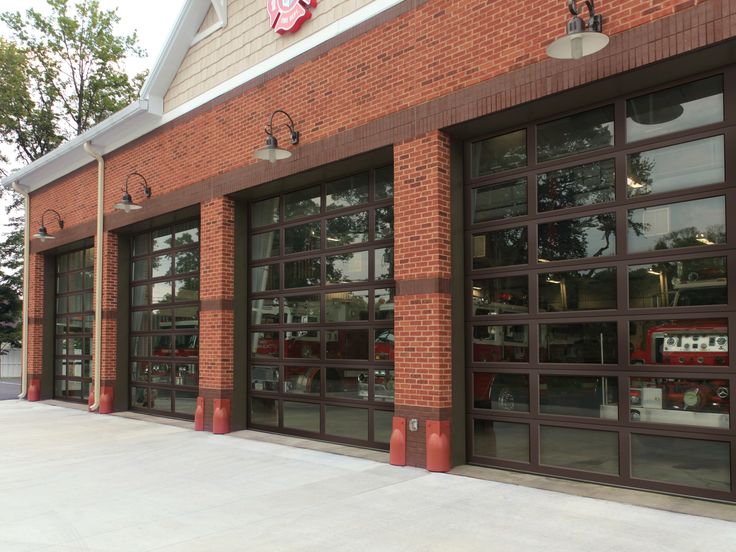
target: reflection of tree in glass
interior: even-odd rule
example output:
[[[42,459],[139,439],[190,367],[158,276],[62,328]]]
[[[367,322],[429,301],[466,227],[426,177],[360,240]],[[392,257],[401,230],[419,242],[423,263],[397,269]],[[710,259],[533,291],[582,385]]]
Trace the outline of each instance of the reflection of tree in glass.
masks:
[[[375,273],[375,279],[392,279],[394,276],[393,248],[389,247],[390,248],[377,249]]]
[[[563,157],[590,150],[599,149],[613,144],[613,105],[600,108],[577,114],[544,124],[538,126],[538,139],[537,152],[539,160],[548,160]]]
[[[327,221],[327,247],[333,247],[364,242],[368,240],[368,212],[364,211],[359,213],[334,218]]]
[[[199,278],[186,278],[185,280],[176,280],[176,300],[183,301],[198,300],[199,296],[200,283]]]
[[[320,187],[318,186],[304,190],[296,191],[285,196],[285,213],[286,219],[291,219],[304,216],[315,215],[320,212],[321,200]]]
[[[340,267],[349,268],[351,261],[354,259],[355,253],[345,253],[328,257],[327,256],[326,273],[327,281],[335,283],[339,282],[350,281],[346,280],[347,276]]]
[[[474,164],[474,174],[478,176],[524,166],[527,160],[526,139],[526,130],[521,130],[474,143],[472,155]]]
[[[560,221],[539,226],[539,236],[540,258],[549,260],[556,259],[566,259],[592,257],[615,254],[615,230],[616,222],[614,213],[605,213],[600,215]],[[593,237],[601,245],[598,249],[589,254],[589,237]],[[591,231],[597,231],[597,234],[591,235]]]
[[[540,211],[545,211],[581,205],[589,205],[613,201],[615,194],[615,173],[614,160],[610,159],[553,171],[539,175],[538,180],[538,202]]]
[[[358,205],[368,202],[368,173],[362,173],[326,184],[327,204],[327,209],[333,209]]]
[[[714,244],[724,243],[726,239],[725,226],[722,224],[718,224],[707,227],[706,231],[701,233],[705,235],[700,237],[701,231],[694,227],[685,228],[673,231],[659,238],[654,247],[655,250],[670,249],[683,247],[705,245],[701,240],[705,239]]]
[[[393,232],[394,214],[393,207],[382,208],[376,209],[376,232],[375,239],[385,239],[393,236]]]
[[[642,154],[634,154],[627,157],[627,192],[628,196],[645,195],[652,193],[651,185],[653,184],[652,173],[656,164],[654,160],[642,156]]]
[[[199,252],[196,248],[191,250],[183,251],[176,253],[176,270],[177,274],[181,274],[193,272],[197,272],[199,269]]]

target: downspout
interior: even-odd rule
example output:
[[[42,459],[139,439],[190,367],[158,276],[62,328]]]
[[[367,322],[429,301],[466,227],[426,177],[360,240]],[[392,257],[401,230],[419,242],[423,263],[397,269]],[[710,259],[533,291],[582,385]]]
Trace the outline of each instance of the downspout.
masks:
[[[23,280],[22,327],[22,334],[21,338],[22,342],[22,362],[21,392],[18,396],[18,400],[26,398],[28,387],[28,330],[29,318],[28,314],[29,308],[28,302],[29,287],[30,231],[30,200],[28,192],[19,185],[17,181],[12,183],[12,188],[24,197],[24,246]]]
[[[93,378],[94,400],[93,404],[89,406],[89,411],[97,411],[100,405],[101,393],[101,376],[102,314],[102,287],[103,239],[104,205],[104,160],[101,154],[92,148],[91,144],[88,140],[84,145],[85,152],[96,159],[98,163],[97,214],[95,253],[95,281],[94,285],[95,305],[94,348],[94,373]]]

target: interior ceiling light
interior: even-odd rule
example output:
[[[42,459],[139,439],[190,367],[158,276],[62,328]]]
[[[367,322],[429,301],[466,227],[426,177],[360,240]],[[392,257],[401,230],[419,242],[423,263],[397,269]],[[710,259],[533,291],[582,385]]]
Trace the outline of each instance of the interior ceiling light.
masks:
[[[695,240],[705,245],[714,245],[714,242],[713,242],[707,238],[707,236],[703,233],[698,233],[697,232]]]
[[[647,273],[657,276],[661,276],[662,273],[658,271],[654,270],[654,267],[647,269]]]
[[[595,14],[594,4],[593,0],[586,0],[585,4],[588,10],[589,16],[587,23],[580,18],[576,0],[567,0],[567,6],[573,17],[568,22],[566,28],[566,35],[557,39],[547,47],[547,56],[558,59],[579,59],[585,56],[591,55],[603,49],[609,43],[609,37],[602,32],[603,16]]]
[[[269,118],[269,122],[265,130],[267,137],[265,146],[256,150],[254,155],[258,159],[265,160],[274,163],[278,160],[285,159],[293,154],[288,150],[279,148],[277,139],[274,135],[274,131],[273,120],[275,115],[279,113],[284,115],[288,119],[288,123],[284,125],[289,131],[292,146],[299,143],[300,134],[295,130],[295,126],[293,120],[287,112],[279,109],[273,112]]]
[[[39,239],[43,242],[47,240],[55,239],[55,236],[50,235],[47,230],[44,220],[46,214],[51,213],[55,214],[58,222],[59,229],[64,229],[64,222],[60,215],[56,210],[52,209],[48,209],[42,214],[41,221],[41,225],[37,233],[32,236]]]
[[[631,177],[627,177],[627,186],[633,189],[639,189],[644,187],[644,183],[643,183]]]
[[[144,176],[137,172],[133,172],[126,177],[125,186],[121,189],[124,193],[121,201],[115,204],[114,208],[128,213],[133,210],[138,210],[143,207],[133,201],[128,189],[130,177],[138,176],[142,181],[143,188],[146,198],[150,198],[152,194],[152,190],[148,185]]]

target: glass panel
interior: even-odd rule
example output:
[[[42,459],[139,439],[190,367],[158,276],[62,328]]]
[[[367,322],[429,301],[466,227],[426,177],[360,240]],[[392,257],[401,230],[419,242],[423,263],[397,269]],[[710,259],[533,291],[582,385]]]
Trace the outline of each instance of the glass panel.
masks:
[[[313,395],[317,396],[321,394],[321,368],[318,366],[298,367],[300,366],[286,366],[284,369],[284,392],[288,393]]]
[[[374,441],[380,443],[389,444],[392,428],[393,412],[376,410],[374,413]]]
[[[152,356],[170,356],[172,353],[172,335],[155,335],[151,336],[152,348]]]
[[[476,280],[472,280],[473,316],[483,316],[501,314],[528,313],[528,279],[526,275]]]
[[[84,250],[84,263],[85,267],[90,268],[94,267],[94,249],[95,248],[91,247]]]
[[[473,372],[473,407],[479,409],[486,409],[502,411],[514,411],[529,412],[529,377],[525,374],[499,374],[483,372]]]
[[[320,431],[320,406],[316,404],[301,403],[288,401],[283,401],[283,426],[286,428],[317,433]]]
[[[368,241],[368,211],[364,211],[353,214],[334,218],[326,220],[326,247],[336,247],[358,243],[363,243]]]
[[[290,193],[285,196],[285,219],[289,220],[306,216],[315,215],[320,213],[321,201],[321,197],[320,186],[310,188]]]
[[[611,105],[576,114],[543,124],[537,126],[537,155],[540,162],[555,159],[612,146],[614,142],[614,106]]]
[[[474,326],[472,344],[474,362],[495,362],[499,361],[514,362],[528,362],[529,358],[528,331],[528,325],[511,325],[501,326],[485,325],[483,326]]]
[[[387,248],[378,248],[374,250],[375,272],[375,280],[394,279],[394,259],[393,254],[394,250],[392,246]]]
[[[628,142],[650,138],[722,121],[723,117],[723,77],[720,75],[634,98],[627,101],[627,116],[626,129]]]
[[[133,256],[138,256],[143,255],[149,253],[149,244],[150,234],[147,233],[145,234],[138,235],[133,238]]]
[[[57,317],[56,322],[56,330],[55,330],[57,334],[62,334],[67,333],[68,329],[67,328],[67,318],[63,316],[59,317]]]
[[[66,297],[57,297],[56,302],[56,314],[64,314],[68,312],[68,302]]]
[[[84,310],[83,295],[73,295],[68,297],[68,309],[70,313],[74,313],[83,312]]]
[[[635,364],[652,364],[698,366],[727,366],[729,361],[728,352],[728,323],[726,318],[718,319],[647,320],[630,322],[630,363]]]
[[[68,329],[69,333],[82,333],[82,322],[83,318],[80,314],[79,316],[68,316]]]
[[[152,233],[153,243],[152,251],[157,251],[165,249],[172,247],[172,237],[171,230],[168,228],[164,229],[158,230]]]
[[[196,409],[198,393],[190,391],[175,391],[175,405],[174,412],[181,414],[194,415]]]
[[[84,251],[80,250],[68,254],[68,270],[70,271],[82,269],[84,266]]]
[[[394,316],[394,302],[395,288],[386,288],[384,289],[375,289],[374,295],[375,320],[393,320]]]
[[[326,392],[327,396],[346,399],[363,400],[368,400],[368,384],[369,378],[367,369],[339,369],[328,367],[326,369],[327,378],[326,385]]]
[[[539,387],[540,399],[540,413],[545,414],[618,420],[618,378],[602,376],[572,376],[540,375]]]
[[[528,463],[530,458],[529,447],[529,426],[524,424],[475,419],[473,433],[473,455]]]
[[[589,216],[538,225],[538,262],[616,255],[616,221],[614,212],[599,215]]]
[[[80,292],[83,288],[83,276],[81,272],[75,272],[67,275],[68,277],[68,292]]]
[[[83,310],[86,312],[89,312],[94,310],[93,301],[93,296],[92,292],[87,292],[89,293],[85,293],[83,298],[84,302]]]
[[[67,375],[71,377],[75,377],[80,378],[82,377],[82,360],[68,360],[67,363]]]
[[[169,276],[173,273],[172,270],[172,255],[160,255],[152,258],[152,277],[155,278]]]
[[[368,184],[369,176],[366,172],[326,184],[326,209],[330,210],[359,205],[368,202]]]
[[[730,397],[730,388],[728,379],[701,380],[677,378],[634,377],[630,379],[630,421],[640,422],[674,424],[728,429],[730,425],[729,419]]]
[[[86,378],[90,378],[92,376],[91,369],[91,361],[87,360],[83,360],[82,363],[82,377]]]
[[[284,358],[320,359],[321,355],[320,331],[308,330],[310,331],[289,331],[285,332],[284,341]]]
[[[251,332],[250,337],[250,352],[252,357],[259,358],[278,358],[279,356],[280,347],[279,332]]]
[[[543,312],[552,312],[572,310],[615,309],[617,305],[616,268],[604,268],[563,272],[547,273],[538,274],[539,284],[539,310]]]
[[[141,259],[132,263],[132,280],[141,280],[149,278],[148,271],[149,260],[147,259]]]
[[[618,434],[614,432],[544,426],[540,426],[540,464],[544,465],[612,475],[619,475],[618,452]]]
[[[84,288],[87,290],[93,290],[93,271],[89,270],[88,270],[83,273],[84,281]]]
[[[360,290],[356,291],[348,291],[325,294],[326,308],[326,323],[362,320],[368,320],[369,316],[368,301],[368,290]]]
[[[676,261],[665,261],[648,264],[629,266],[629,305],[633,308],[727,304],[727,270],[725,257],[708,258]]]
[[[592,205],[614,201],[615,197],[615,163],[613,159],[599,161],[552,171],[538,175],[537,179],[538,193],[538,210],[541,212],[584,205]]]
[[[149,403],[148,394],[148,390],[147,388],[131,386],[130,390],[131,394],[131,408],[140,407],[147,407]]]
[[[167,363],[155,362],[150,365],[151,374],[150,377],[152,383],[167,384],[171,384],[171,365]]]
[[[149,389],[149,395],[148,393],[149,403],[148,408],[169,412],[172,412],[172,391],[168,389]]]
[[[194,272],[199,272],[199,268],[200,254],[198,249],[193,249],[191,250],[183,251],[176,253],[175,262],[175,267],[177,274],[182,274]]]
[[[515,180],[472,189],[472,219],[473,223],[503,219],[527,214],[527,178],[523,178]]]
[[[280,197],[274,197],[251,204],[251,226],[255,228],[280,222],[279,210],[280,202]]]
[[[284,253],[287,254],[311,251],[320,249],[321,239],[321,222],[311,222],[305,224],[284,228],[285,240]]]
[[[279,368],[276,366],[259,366],[255,365],[250,367],[251,389],[255,391],[272,391],[277,392],[279,389]]]
[[[175,347],[174,354],[178,357],[194,357],[198,356],[198,337],[195,333],[194,335],[176,335],[175,342]]]
[[[175,366],[175,385],[181,386],[196,387],[198,386],[198,368],[197,364],[182,364]]]
[[[181,307],[174,310],[174,317],[175,327],[178,329],[190,329],[195,330],[199,328],[198,313],[198,307]]]
[[[591,322],[587,323],[547,324],[540,324],[540,362],[571,363],[612,364],[617,362],[617,326],[615,322]]]
[[[368,409],[362,409],[327,405],[325,408],[325,434],[353,439],[368,440]]]
[[[393,197],[393,166],[387,166],[374,170],[375,186],[375,200],[387,199]]]
[[[60,379],[55,380],[54,393],[54,397],[64,397],[66,393],[66,386],[67,380]]]
[[[152,304],[157,304],[164,303],[172,301],[172,285],[170,281],[165,282],[161,282],[157,283],[151,285],[152,291]]]
[[[132,357],[145,357],[149,356],[149,338],[145,336],[135,336],[131,338],[131,347],[130,351]]]
[[[631,439],[632,467],[632,476],[636,478],[667,483],[727,492],[731,490],[730,461],[730,446],[728,442],[723,442],[660,436],[632,434]]]
[[[395,377],[395,373],[393,369],[374,369],[374,401],[390,402],[394,402]]]
[[[176,280],[175,283],[176,301],[199,301],[199,286],[200,282],[198,277],[193,278],[188,278],[181,280]]]
[[[378,240],[392,238],[394,234],[394,210],[393,205],[389,207],[379,208],[375,209],[375,239]]]
[[[168,330],[172,329],[172,309],[155,309],[151,311],[151,330]]]
[[[369,356],[369,331],[366,329],[342,329],[326,331],[326,358],[331,359],[345,359],[368,360]]]
[[[374,359],[378,361],[394,361],[394,356],[395,345],[394,342],[394,333],[393,328],[375,329],[374,350]]]
[[[199,232],[198,223],[194,222],[188,222],[176,226],[175,229],[174,240],[175,246],[183,246],[193,244],[199,242]]]
[[[278,290],[280,286],[279,279],[279,265],[278,264],[256,267],[251,269],[251,292],[261,292],[265,291]]]
[[[472,167],[471,172],[473,178],[498,172],[526,166],[527,162],[526,133],[525,128],[514,132],[472,143],[471,150]]]
[[[140,286],[136,286],[132,288],[132,306],[138,306],[147,305],[149,302],[149,285],[142,285]],[[58,306],[57,309],[58,312]]]
[[[290,288],[305,287],[320,284],[320,258],[314,258],[288,262],[284,263],[284,288]]]
[[[67,381],[67,391],[66,396],[70,398],[70,399],[81,400],[82,396],[82,385],[80,381]]]
[[[68,288],[68,284],[69,274],[62,274],[57,277],[57,293],[66,293]]]
[[[326,275],[327,283],[334,284],[364,281],[368,279],[368,251],[361,251],[357,252],[347,253],[326,257]]]
[[[139,332],[148,330],[149,326],[150,313],[147,311],[133,311],[131,314],[131,328],[130,328],[132,332]]]
[[[93,331],[94,317],[95,316],[89,315],[85,316],[84,315],[83,330],[85,332],[90,333]]]
[[[64,272],[68,271],[68,255],[59,255],[57,258],[57,264],[56,269],[57,273]]]
[[[131,379],[134,381],[142,381],[147,382],[149,378],[149,366],[148,362],[131,362]]]
[[[320,322],[320,295],[309,295],[307,296],[293,296],[284,298],[284,322],[288,324],[301,324],[316,323]]]
[[[251,423],[259,425],[278,426],[279,422],[278,403],[275,399],[271,399],[256,397],[252,397],[250,400],[250,415]]]
[[[726,243],[725,197],[717,197],[645,208],[628,210],[628,253],[696,246],[703,246]]]
[[[527,227],[522,227],[508,229],[489,232],[473,235],[472,240],[473,269],[479,269],[510,265],[527,264],[528,258]]]
[[[717,136],[709,138],[647,151],[627,156],[627,197],[674,191],[723,182],[725,178],[724,157],[724,136]]]
[[[264,324],[276,324],[280,323],[279,303],[279,298],[267,298],[265,299],[258,299],[250,302],[251,307],[250,314],[250,318],[251,324],[257,325]]]
[[[280,255],[280,230],[275,230],[270,232],[254,235],[251,238],[251,260],[258,260]]]

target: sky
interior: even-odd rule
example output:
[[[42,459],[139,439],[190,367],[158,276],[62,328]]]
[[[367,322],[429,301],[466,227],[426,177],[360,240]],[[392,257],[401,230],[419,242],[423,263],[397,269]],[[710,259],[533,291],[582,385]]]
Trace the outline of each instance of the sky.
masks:
[[[138,35],[138,43],[147,53],[146,57],[127,60],[126,67],[129,74],[134,74],[153,67],[184,3],[185,0],[99,0],[100,7],[105,10],[117,9],[120,20],[117,30],[118,34],[131,34],[134,30]],[[46,0],[0,0],[0,11],[19,11],[24,12],[28,9],[32,8],[43,13],[48,13]],[[4,205],[0,205],[0,240],[5,232],[4,224],[6,215]],[[8,37],[8,29],[0,24],[0,36]],[[3,149],[11,160],[15,157],[12,150]],[[74,4],[76,0],[70,0],[70,4]]]

